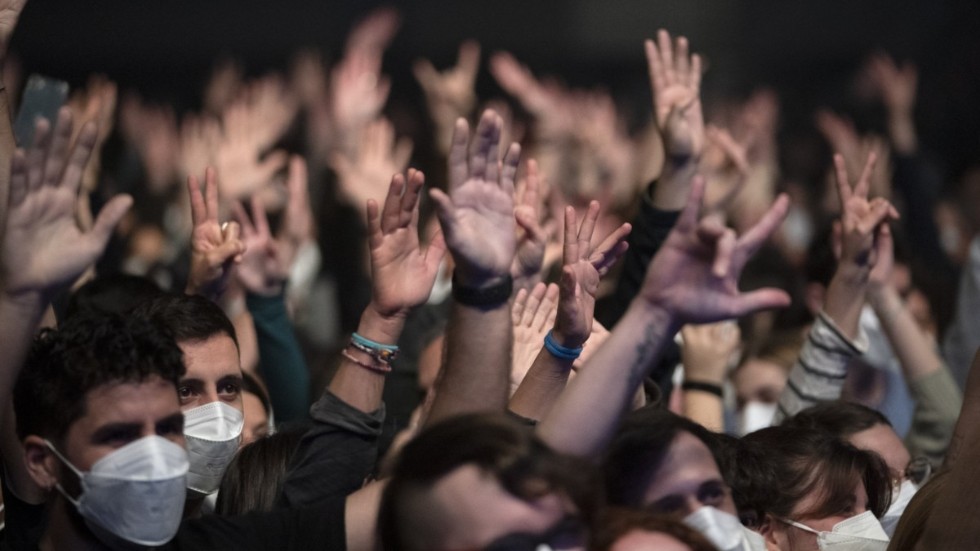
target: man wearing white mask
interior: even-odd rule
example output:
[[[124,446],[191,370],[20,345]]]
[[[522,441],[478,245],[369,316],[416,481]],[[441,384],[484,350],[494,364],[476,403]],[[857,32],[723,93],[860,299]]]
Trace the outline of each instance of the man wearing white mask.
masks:
[[[176,295],[165,295],[141,305],[133,312],[133,316],[149,319],[170,331],[183,352],[187,371],[178,385],[178,392],[185,417],[184,432],[191,464],[188,476],[188,517],[196,514],[204,497],[216,492],[225,469],[238,449],[244,424],[242,394],[243,377],[239,361],[238,347],[234,326],[217,305],[200,296]]]
[[[40,336],[14,390],[17,431],[24,444],[27,470],[35,483],[48,495],[47,524],[40,548],[71,549],[104,545],[118,548],[126,545],[155,546],[169,542],[181,523],[189,461],[184,447],[183,418],[175,390],[184,369],[180,350],[172,340],[148,322],[111,315],[82,316],[65,324],[61,329]]]

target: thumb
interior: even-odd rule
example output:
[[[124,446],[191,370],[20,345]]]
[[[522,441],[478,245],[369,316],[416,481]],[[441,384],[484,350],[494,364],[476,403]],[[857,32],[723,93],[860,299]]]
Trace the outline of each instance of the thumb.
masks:
[[[105,205],[100,212],[95,222],[91,231],[88,235],[98,241],[100,248],[104,248],[110,237],[114,229],[133,204],[133,199],[128,193],[116,196]]]
[[[731,314],[725,318],[734,318],[743,316],[760,310],[785,307],[789,305],[791,301],[789,295],[783,290],[776,288],[765,288],[742,294],[736,298]]]

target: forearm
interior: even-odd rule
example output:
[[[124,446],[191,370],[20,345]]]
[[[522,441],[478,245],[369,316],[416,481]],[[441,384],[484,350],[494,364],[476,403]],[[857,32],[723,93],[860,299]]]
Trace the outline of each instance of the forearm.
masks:
[[[572,368],[573,361],[560,359],[549,353],[546,349],[542,348],[516,391],[510,400],[508,407],[513,413],[529,419],[540,420],[545,417],[565,388]]]
[[[892,348],[901,364],[906,380],[910,382],[930,375],[944,368],[941,359],[937,353],[933,342],[920,328],[896,291],[888,285],[872,290],[868,295],[869,301],[876,313],[888,338]]]
[[[848,264],[841,264],[838,268],[828,287],[823,311],[847,339],[854,340],[858,337],[860,316],[864,303],[868,286],[868,270]]]
[[[486,310],[461,304],[454,300],[447,328],[445,359],[436,387],[436,395],[426,425],[458,414],[488,411],[503,411],[507,403],[512,344],[512,326],[509,304],[505,303]]]
[[[10,116],[9,99],[8,94],[4,86],[0,82],[0,244],[6,227],[6,219],[10,189],[10,164],[15,148],[15,144]]]
[[[288,316],[283,294],[267,297],[248,293],[245,299],[246,305],[254,324],[259,360],[259,372],[268,387],[277,422],[281,421],[285,422],[304,418],[310,402],[310,375],[301,349]]]
[[[912,111],[891,111],[888,116],[888,127],[889,137],[896,152],[903,155],[910,155],[916,153],[918,148],[917,136]]]
[[[724,432],[724,410],[722,398],[709,392],[691,389],[683,391],[683,408],[684,416],[714,432]]]
[[[21,499],[30,503],[43,503],[45,493],[32,480],[28,474],[24,462],[23,449],[16,434],[12,403],[13,387],[31,346],[34,334],[43,314],[47,302],[39,295],[11,297],[0,292],[0,347],[3,351],[0,357],[0,403],[6,404],[0,408],[0,458],[2,458],[6,485]]]
[[[634,300],[626,314],[604,344],[587,363],[561,396],[537,429],[539,436],[554,449],[563,453],[591,457],[596,455],[610,438],[624,410],[650,367],[656,363],[664,348],[679,328],[668,311],[640,300]]]
[[[773,424],[778,424],[781,420],[789,417],[821,401],[828,401],[840,399],[847,373],[848,364],[853,358],[862,355],[867,348],[866,339],[862,334],[856,341],[846,338],[843,333],[825,314],[821,314],[809,332],[796,362],[792,368],[785,387],[781,394]]]
[[[657,184],[651,191],[650,198],[653,206],[657,209],[667,211],[680,211],[684,206],[690,191],[690,181],[697,171],[697,161],[690,159],[675,163],[667,157],[663,171],[658,179]]]
[[[336,372],[328,387],[333,394],[345,402],[363,412],[369,413],[377,410],[381,407],[384,384],[384,374],[378,371],[369,369],[344,355]],[[369,305],[362,314],[358,327],[357,333],[367,339],[386,345],[396,345],[404,327],[405,317],[400,315],[390,316],[381,315],[373,305]],[[359,351],[351,351],[352,356],[366,362],[371,359]]]

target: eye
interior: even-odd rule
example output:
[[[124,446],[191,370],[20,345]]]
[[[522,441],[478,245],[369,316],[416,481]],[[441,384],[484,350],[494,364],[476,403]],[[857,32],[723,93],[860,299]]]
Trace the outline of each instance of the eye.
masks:
[[[178,388],[178,394],[181,400],[190,399],[193,395],[193,391],[191,387],[186,385],[183,385]]]
[[[664,514],[670,514],[682,511],[685,505],[684,497],[677,495],[668,495],[652,503],[648,508],[652,512]]]
[[[224,396],[228,396],[237,397],[240,392],[240,384],[233,382],[224,382],[218,384],[218,394]]]
[[[705,482],[699,489],[698,494],[698,501],[705,505],[717,506],[723,502],[727,494],[727,489],[723,483],[716,481]]]

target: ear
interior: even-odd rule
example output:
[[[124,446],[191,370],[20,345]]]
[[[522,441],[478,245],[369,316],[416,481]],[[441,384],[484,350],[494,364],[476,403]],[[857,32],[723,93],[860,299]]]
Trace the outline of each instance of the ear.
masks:
[[[40,436],[30,435],[23,440],[25,466],[34,483],[48,493],[54,489],[59,480],[60,462]]]
[[[777,551],[780,549],[778,543],[775,532],[777,523],[770,514],[766,513],[764,516],[759,526],[758,532],[762,535],[765,541],[767,551]]]

